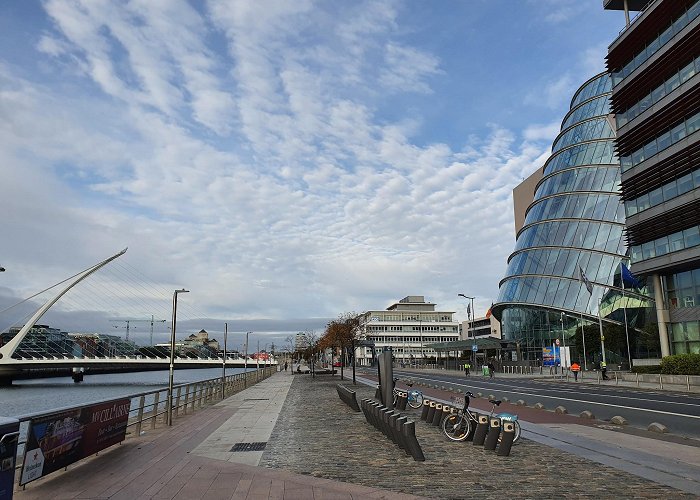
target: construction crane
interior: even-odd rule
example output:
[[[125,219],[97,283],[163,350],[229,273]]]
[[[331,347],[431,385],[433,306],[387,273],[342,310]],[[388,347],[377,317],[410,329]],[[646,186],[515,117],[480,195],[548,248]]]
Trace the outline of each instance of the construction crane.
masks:
[[[137,322],[150,322],[150,345],[153,345],[153,339],[154,323],[163,323],[167,320],[161,319],[155,320],[153,314],[150,319],[118,319],[120,318],[111,319],[111,321],[122,322],[126,322],[126,333],[125,340],[129,341],[130,324]],[[116,325],[115,328],[119,328]]]

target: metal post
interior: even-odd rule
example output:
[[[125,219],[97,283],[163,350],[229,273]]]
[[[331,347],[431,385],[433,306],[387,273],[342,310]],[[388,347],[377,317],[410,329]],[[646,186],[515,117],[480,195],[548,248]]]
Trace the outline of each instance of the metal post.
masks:
[[[188,293],[189,291],[184,289],[174,290],[173,298],[172,319],[170,355],[169,372],[168,398],[167,419],[168,425],[172,427],[172,414],[173,392],[174,366],[175,341],[176,329],[177,301],[178,293]]]
[[[599,321],[600,335],[601,346],[602,356],[602,363],[606,364],[606,360],[604,340],[603,330],[602,323],[601,307],[602,303],[602,294],[599,300],[598,317]]]
[[[247,368],[248,352],[248,348],[249,334],[252,332],[246,332],[246,339],[244,353],[244,387],[247,387]]]
[[[624,278],[621,271],[622,298],[623,302],[623,309],[625,330],[627,347],[628,355],[628,360],[629,366],[628,368],[631,372],[632,366],[631,355],[628,328],[628,323],[626,311],[626,307],[627,303],[625,295],[625,289]],[[622,261],[621,264],[622,267]]]
[[[562,341],[564,353],[564,358],[565,358],[562,363],[562,373],[566,365],[568,360],[568,356],[566,350],[565,336],[564,325],[564,318],[565,316],[563,312],[561,312],[561,321]],[[570,361],[568,364],[571,365]]]
[[[227,323],[225,323],[224,340],[223,358],[222,363],[222,401],[225,397],[226,371],[227,345]]]

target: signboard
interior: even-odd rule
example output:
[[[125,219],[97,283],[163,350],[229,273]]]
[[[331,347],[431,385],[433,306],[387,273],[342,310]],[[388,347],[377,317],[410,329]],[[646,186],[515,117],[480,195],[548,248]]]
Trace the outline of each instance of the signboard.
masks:
[[[19,420],[0,416],[0,499],[11,499],[13,495],[14,480],[15,472],[15,460],[19,430]]]
[[[560,342],[559,339],[556,339],[555,341],[555,345],[558,346],[560,346]]]
[[[543,366],[555,366],[559,365],[560,361],[560,348],[557,346],[551,346],[542,348],[543,362]]]
[[[20,481],[20,486],[28,483],[124,440],[130,408],[130,399],[126,398],[119,400],[42,416],[30,421],[23,466]]]
[[[477,352],[478,351],[478,347],[477,344],[473,344],[472,346],[472,350],[473,352]]]

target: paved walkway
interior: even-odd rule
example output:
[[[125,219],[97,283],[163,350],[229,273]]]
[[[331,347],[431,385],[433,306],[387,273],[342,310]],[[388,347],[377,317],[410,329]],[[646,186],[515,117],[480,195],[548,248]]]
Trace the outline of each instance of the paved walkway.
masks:
[[[678,498],[700,496],[700,448],[676,445],[648,437],[631,437],[598,427],[577,417],[518,407],[524,431],[522,442],[514,446],[509,457],[501,457],[470,444],[446,441],[437,428],[420,421],[417,411],[405,412],[416,421],[416,433],[427,461],[417,463],[338,399],[335,388],[339,376],[293,375],[281,372],[236,395],[193,414],[179,417],[172,428],[163,427],[127,441],[80,463],[35,482],[15,494],[17,499],[126,499],[337,499],[381,498],[394,499],[433,498],[597,498],[605,496],[624,498]],[[347,378],[342,382],[357,392],[358,398],[374,396],[373,386],[360,384],[354,386]],[[266,443],[264,451],[232,452],[235,443]],[[449,400],[449,392],[430,389],[425,392],[433,398]]]

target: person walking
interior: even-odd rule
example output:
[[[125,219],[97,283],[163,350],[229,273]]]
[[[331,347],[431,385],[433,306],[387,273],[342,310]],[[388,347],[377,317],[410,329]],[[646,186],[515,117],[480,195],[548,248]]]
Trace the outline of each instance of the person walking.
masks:
[[[495,367],[492,362],[489,362],[487,366],[488,366],[489,374],[490,378],[493,378],[495,369]]]
[[[581,369],[579,364],[575,362],[571,365],[570,369],[574,375],[575,383],[577,380],[578,374],[580,370]]]
[[[465,376],[468,377],[470,376],[470,370],[471,366],[468,362],[464,364]]]
[[[284,366],[284,368],[285,372],[286,372],[288,368],[288,364],[287,361],[285,361]]]
[[[600,364],[602,376],[603,381],[604,380],[608,380],[607,373],[607,366],[606,362],[602,361]]]

